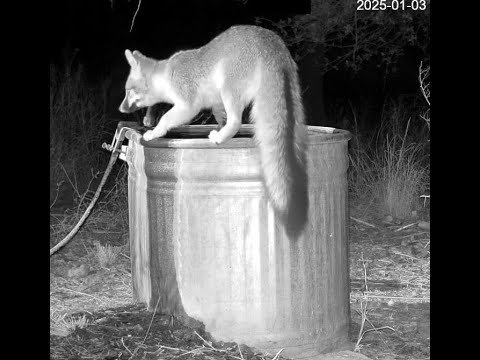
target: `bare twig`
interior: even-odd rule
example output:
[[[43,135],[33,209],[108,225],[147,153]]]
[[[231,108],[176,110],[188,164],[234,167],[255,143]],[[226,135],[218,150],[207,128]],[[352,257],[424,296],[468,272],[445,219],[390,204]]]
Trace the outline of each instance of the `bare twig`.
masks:
[[[153,322],[154,317],[156,313],[157,308],[160,300],[160,296],[159,295],[156,306],[152,315],[152,317],[148,328],[144,338],[141,344],[145,344],[144,343],[147,337],[150,330],[151,326]]]
[[[375,228],[376,228],[378,227],[374,225],[364,221],[350,216],[351,219],[364,225],[369,226]]]
[[[272,360],[277,360],[280,354],[284,349],[283,348],[279,350],[276,354]]]
[[[430,73],[430,69],[429,65],[426,69],[422,69],[422,62],[420,63],[419,72],[419,78],[420,88],[423,95],[428,105],[429,108],[430,106],[430,100],[429,102],[430,94],[430,85],[428,81],[428,80]],[[429,130],[430,130],[430,118],[429,109],[427,109],[427,111],[422,115],[419,116],[425,121],[427,125]]]
[[[405,235],[397,236],[394,238],[397,239],[408,238],[409,236],[413,240],[415,236],[421,235],[429,232],[423,231],[419,231],[421,232],[410,233]],[[417,241],[421,241],[423,239],[417,239]]]
[[[374,295],[369,293],[370,294],[365,294],[370,298],[379,298],[394,299],[398,299],[410,301],[427,301],[430,299],[428,298],[409,297],[397,296],[378,295]]]
[[[66,177],[66,178],[72,187],[72,189],[76,192],[77,196],[76,194],[77,197],[81,197],[80,193],[79,193],[76,179],[75,172],[74,174],[75,178],[73,182],[70,178],[70,177],[67,172],[63,164],[59,163],[59,165],[62,169]],[[74,183],[75,181],[75,185]]]
[[[119,254],[121,255],[128,259],[128,260],[132,260],[131,259],[128,255],[121,253]]]
[[[366,296],[366,301],[360,303],[361,311],[357,311],[361,316],[361,326],[359,332],[358,338],[353,351],[359,352],[362,346],[359,344],[365,335],[367,333],[371,331],[377,331],[385,329],[389,329],[395,331],[394,329],[388,326],[384,326],[379,328],[376,328],[367,317],[368,299],[371,296],[367,294],[368,290],[367,273],[364,259],[363,258],[363,251],[361,255],[362,264],[364,269],[364,275],[365,287],[366,291],[364,293]],[[368,322],[373,329],[364,330],[365,322]]]
[[[130,31],[131,33],[134,25],[134,23],[135,19],[140,8],[141,2],[141,0],[139,0],[138,5],[136,11],[132,20]]]
[[[364,335],[369,332],[372,331],[377,331],[385,329],[389,329],[395,332],[395,329],[391,328],[393,327],[387,326],[383,326],[379,328],[377,328],[373,327],[375,328],[365,330],[363,334]]]
[[[431,195],[421,195],[420,197],[422,198],[423,196],[424,200],[424,208],[426,204],[426,199],[428,198],[429,200],[430,196]]]
[[[56,188],[56,193],[55,198],[50,206],[50,210],[53,207],[56,202],[57,201],[60,188],[64,181],[65,180],[62,180],[58,182]]]
[[[235,359],[242,360],[243,358],[243,356],[240,350],[240,353],[242,357],[241,358],[230,354],[225,350],[219,349],[215,349],[217,348],[213,347],[211,342],[207,341],[195,330],[194,329],[194,333],[204,342],[204,344],[208,346],[209,347],[204,350],[218,352],[227,353],[226,355]]]
[[[87,293],[85,293],[77,291],[67,288],[63,287],[65,288],[61,288],[58,290],[65,290],[81,295],[90,297],[101,302],[105,303],[107,302],[103,300]]]
[[[428,83],[425,84],[425,80],[429,77],[430,73],[430,66],[426,67],[428,68],[422,69],[422,63],[421,61],[419,68],[419,81],[421,90],[424,97],[428,105],[430,106],[430,100],[429,102],[430,94],[430,87],[429,89],[430,84]]]
[[[359,332],[358,338],[354,348],[354,351],[358,352],[360,349],[360,343],[364,335],[364,331],[363,331],[366,319],[366,315],[367,311],[368,299],[366,303],[365,304],[365,308],[363,301],[360,303],[361,309],[361,326]]]
[[[237,346],[239,350],[240,355],[242,360],[244,360],[244,358],[240,347],[238,343],[237,342]]]
[[[415,225],[418,223],[416,222],[414,223],[412,223],[399,228],[400,229],[397,229],[393,232],[397,232],[405,229]]]
[[[218,350],[213,347],[211,342],[207,342],[201,335],[200,336],[196,330],[194,330],[194,333],[207,345],[213,350],[217,351]]]
[[[202,347],[195,348],[191,350],[178,355],[175,357],[179,357],[184,356],[189,354],[193,354],[195,355],[201,352],[201,350],[205,349],[205,348],[202,344]]]
[[[157,345],[161,348],[162,348],[175,351],[182,351],[182,349],[170,347],[163,345]]]
[[[123,335],[121,338],[121,340],[122,344],[129,353],[133,356],[134,356],[134,352],[133,354],[125,344],[123,339]]]
[[[420,259],[417,258],[413,256],[409,255],[394,251],[392,251],[392,253],[398,255],[407,257],[412,259],[415,260],[419,261]]]
[[[361,326],[359,332],[358,338],[354,348],[354,351],[359,351],[361,347],[360,348],[360,343],[363,337],[364,333],[363,329],[367,316],[366,318],[368,302],[368,296],[365,303],[365,308],[363,300],[360,304],[361,308]],[[368,290],[367,276],[365,262],[363,256],[363,252],[361,252],[361,259],[364,270],[364,274],[365,288],[367,292]]]
[[[365,263],[363,256],[363,252],[361,252],[361,258],[362,264],[364,271],[364,277],[365,287],[365,291],[369,291],[368,290],[367,273]]]

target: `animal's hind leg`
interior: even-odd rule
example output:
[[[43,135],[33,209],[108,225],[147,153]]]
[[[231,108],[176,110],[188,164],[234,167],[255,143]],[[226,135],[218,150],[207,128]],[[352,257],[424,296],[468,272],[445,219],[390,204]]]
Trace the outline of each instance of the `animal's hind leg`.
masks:
[[[225,109],[226,117],[226,124],[218,131],[214,130],[210,132],[209,137],[210,141],[218,145],[233,137],[237,133],[241,126],[242,116],[243,109],[239,102],[230,94],[222,94],[222,98]],[[214,115],[217,120],[218,122],[218,118]]]
[[[219,131],[225,126],[227,117],[226,112],[224,107],[220,105],[221,106],[216,106],[212,108],[212,113],[214,117],[218,124],[217,130]]]

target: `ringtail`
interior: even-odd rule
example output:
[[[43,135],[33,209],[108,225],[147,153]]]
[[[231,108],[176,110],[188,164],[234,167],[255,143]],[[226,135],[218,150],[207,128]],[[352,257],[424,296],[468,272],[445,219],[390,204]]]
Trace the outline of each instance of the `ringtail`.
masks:
[[[215,144],[222,144],[234,136],[241,127],[243,109],[251,105],[250,120],[254,125],[254,138],[258,147],[266,190],[274,209],[283,217],[299,217],[290,228],[297,228],[305,222],[306,193],[306,128],[301,93],[296,64],[282,39],[272,31],[256,26],[240,25],[231,27],[203,46],[195,49],[177,52],[167,59],[157,60],[144,56],[138,51],[125,50],[125,55],[131,69],[125,86],[125,97],[119,108],[120,112],[127,113],[162,102],[169,103],[174,106],[163,115],[154,129],[146,131],[142,136],[146,141],[165,136],[170,129],[189,123],[202,110],[210,108],[220,127],[219,131],[211,130],[209,140]],[[146,122],[150,121],[147,110]]]

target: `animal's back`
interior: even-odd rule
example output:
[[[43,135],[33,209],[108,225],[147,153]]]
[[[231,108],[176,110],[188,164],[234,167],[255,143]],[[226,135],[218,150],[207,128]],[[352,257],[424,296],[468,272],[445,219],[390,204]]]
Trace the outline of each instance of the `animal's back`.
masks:
[[[204,46],[198,49],[198,55],[202,62],[212,63],[212,65],[221,60],[226,60],[228,65],[234,66],[233,71],[238,71],[238,67],[247,66],[251,66],[253,61],[262,61],[265,65],[277,67],[278,66],[292,66],[292,60],[290,54],[283,41],[279,36],[272,31],[257,26],[249,25],[240,25],[231,27],[216,37]]]

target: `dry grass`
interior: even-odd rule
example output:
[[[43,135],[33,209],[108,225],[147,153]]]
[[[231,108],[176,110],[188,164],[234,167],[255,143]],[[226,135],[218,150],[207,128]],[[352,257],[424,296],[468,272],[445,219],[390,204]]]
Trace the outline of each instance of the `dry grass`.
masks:
[[[98,86],[90,84],[87,80],[82,66],[69,64],[62,67],[51,64],[50,69],[50,174],[51,190],[50,199],[52,203],[57,194],[74,184],[82,193],[92,173],[96,173],[107,164],[109,156],[101,147],[102,139],[106,138],[112,126],[108,124],[108,120],[105,114],[106,104],[106,81],[101,81]]]
[[[69,256],[61,252],[51,257],[50,297],[51,321],[65,316],[69,316],[80,311],[91,312],[101,309],[118,307],[132,303],[132,292],[129,251],[128,245],[116,246],[118,253],[113,265],[108,268],[102,267],[99,263],[92,239],[103,237],[107,239],[113,239],[126,234],[118,234],[104,227],[105,233],[99,234],[91,230],[86,229],[65,248],[84,248],[86,255],[82,256]],[[68,277],[68,270],[80,263],[88,267],[89,273],[87,277],[73,278]]]
[[[108,134],[108,126],[105,114],[105,92],[103,86],[92,86],[87,82],[81,66],[60,68],[51,65],[50,80],[50,170],[51,191],[50,240],[51,246],[62,239],[77,223],[90,203],[109,159],[110,154],[101,148],[102,141],[111,140],[113,133]],[[102,244],[114,240],[121,243],[128,229],[127,168],[125,163],[118,162],[108,181],[100,198],[88,219],[64,252],[51,258],[50,302],[52,331],[59,334],[67,334],[76,326],[82,326],[84,319],[71,317],[76,311],[93,311],[97,309],[121,306],[132,302],[131,278],[129,271],[128,249],[109,245],[98,247],[92,252],[93,239],[103,239]],[[60,213],[55,213],[57,202],[62,200],[63,192],[67,187],[73,195],[73,206]],[[77,266],[77,258],[91,270],[86,278],[68,278],[68,270]],[[88,255],[75,255],[86,251]],[[107,264],[110,269],[102,269]],[[127,254],[120,252],[123,248]]]
[[[366,295],[371,300],[400,302],[405,303],[430,303],[430,232],[421,231],[417,228],[410,227],[398,232],[390,228],[371,230],[360,224],[352,226],[350,249],[350,278],[352,283],[351,296],[352,302],[361,301]],[[368,272],[369,285],[365,287],[365,271]],[[363,259],[363,253],[369,254]]]
[[[400,219],[405,219],[410,217],[413,210],[416,210],[419,204],[419,198],[425,188],[426,178],[428,174],[427,169],[423,166],[421,152],[424,145],[416,143],[409,142],[407,138],[408,128],[410,121],[408,121],[404,136],[395,135],[391,136],[387,134],[383,149],[383,158],[378,154],[378,165],[380,169],[377,185],[381,193],[382,201],[382,205],[384,213]]]
[[[97,203],[80,231],[90,230],[98,232],[112,231],[112,228],[121,227],[121,232],[125,234],[128,230],[128,200],[127,167],[125,162],[116,174],[112,179],[113,185],[106,191],[102,194],[101,199]],[[50,213],[50,231],[51,243],[56,244],[71,231],[80,219],[92,200],[96,189],[92,186],[101,173],[91,174],[91,178],[85,190],[81,193],[76,183],[66,176],[74,191],[74,206],[61,214]]]
[[[95,250],[95,255],[97,259],[100,266],[102,267],[106,267],[114,264],[118,256],[123,249],[119,246],[112,246],[106,243],[103,247],[97,240],[95,243],[96,252]]]
[[[362,340],[367,333],[373,331],[378,331],[386,329],[393,331],[396,331],[389,326],[375,327],[372,323],[367,317],[368,313],[368,305],[369,299],[367,294],[360,304],[362,310],[358,311],[361,317],[361,321],[360,328],[356,344],[355,343],[354,350],[356,352],[360,352],[363,346],[361,343]],[[364,285],[368,292],[368,284],[367,271],[365,263],[363,256],[363,251],[361,257],[364,275]],[[364,329],[367,322],[370,324],[371,328],[369,329]]]
[[[63,315],[55,311],[50,314],[50,334],[63,337],[66,337],[78,328],[84,328],[89,325],[88,319],[83,315],[79,317],[75,317],[64,314]]]
[[[356,141],[351,145],[349,153],[350,162],[349,181],[350,190],[352,197],[361,201],[375,203],[377,207],[379,217],[387,215],[403,220],[408,219],[411,215],[421,204],[420,197],[429,186],[428,141],[417,128],[411,131],[411,118],[406,110],[399,104],[393,104],[384,111],[383,122],[373,135],[362,141]],[[359,134],[354,133],[355,138],[360,139]]]
[[[56,243],[72,229],[81,217],[91,202],[111,154],[101,148],[102,141],[106,139],[110,140],[114,133],[108,134],[110,125],[105,115],[106,101],[105,81],[96,86],[88,83],[81,65],[73,67],[71,63],[62,68],[52,65],[50,69],[50,168],[51,210],[55,212],[57,201],[73,202],[73,206],[61,214],[51,213],[51,243]],[[125,163],[118,161],[110,175],[103,192],[84,227],[103,228],[103,223],[120,224],[128,224],[127,167]],[[69,199],[65,198],[65,191]]]

